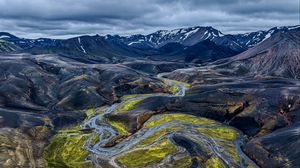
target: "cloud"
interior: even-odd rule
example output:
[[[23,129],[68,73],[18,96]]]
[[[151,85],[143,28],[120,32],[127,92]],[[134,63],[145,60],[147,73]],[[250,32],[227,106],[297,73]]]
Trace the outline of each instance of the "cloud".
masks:
[[[279,0],[254,0],[250,1],[244,0],[149,0],[52,0],[0,0],[0,6],[2,7],[0,11],[0,31],[7,31],[21,36],[34,38],[39,37],[48,37],[63,38],[76,35],[87,34],[134,34],[139,33],[146,34],[161,29],[171,29],[180,27],[197,26],[212,26],[219,29],[225,33],[253,31],[260,29],[268,29],[275,26],[292,25],[299,24],[299,0],[289,0],[285,1]]]

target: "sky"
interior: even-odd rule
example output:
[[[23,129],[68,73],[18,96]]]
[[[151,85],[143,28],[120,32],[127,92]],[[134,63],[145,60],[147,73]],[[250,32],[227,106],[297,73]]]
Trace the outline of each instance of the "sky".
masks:
[[[9,32],[21,37],[32,38],[44,37],[57,38],[66,38],[86,34],[90,35],[95,34],[105,35],[110,34],[130,35],[133,34],[148,34],[163,29],[171,29],[195,26],[212,26],[224,33],[241,33],[260,30],[266,30],[276,26],[281,26],[300,25],[300,0],[0,0],[0,31]]]

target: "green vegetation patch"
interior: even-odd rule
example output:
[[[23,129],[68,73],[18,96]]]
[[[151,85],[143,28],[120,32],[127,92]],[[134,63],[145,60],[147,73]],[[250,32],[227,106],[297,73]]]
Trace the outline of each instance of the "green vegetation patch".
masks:
[[[171,163],[173,164],[166,167],[170,168],[189,168],[192,164],[192,160],[191,156],[187,155],[189,156],[186,156],[174,161],[174,163]]]
[[[144,128],[152,127],[154,126],[168,122],[185,122],[198,125],[214,125],[219,124],[219,123],[213,120],[207,119],[208,118],[197,117],[192,115],[186,114],[162,114],[164,115],[159,115],[155,116],[144,124]]]
[[[95,108],[90,108],[86,110],[86,112],[87,116],[90,116],[94,114],[95,110]]]
[[[224,148],[226,153],[230,156],[238,163],[240,162],[240,159],[238,154],[237,151],[235,144],[232,142],[230,142],[222,140],[223,141],[217,141],[218,144],[223,148]]]
[[[94,134],[90,140],[91,144],[95,145],[96,144],[99,142],[100,138],[99,134],[95,133],[97,134]]]
[[[128,126],[123,122],[122,121],[118,121],[106,118],[106,120],[114,129],[115,127],[116,132],[117,130],[119,134],[122,135],[127,134],[129,130]]]
[[[121,100],[128,100],[132,98],[140,97],[144,97],[154,95],[152,94],[129,94],[131,95],[126,95],[121,97]]]
[[[68,134],[68,132],[64,132],[66,133],[59,133],[55,135],[51,138],[50,143],[46,148],[44,153],[44,157],[46,161],[47,166],[50,167],[72,167],[77,168],[84,167],[88,166],[88,167],[92,166],[91,162],[85,160],[85,159],[89,153],[87,150],[83,149],[84,142],[89,138],[89,134],[83,134],[79,132],[76,134]],[[71,129],[72,133],[74,129]]]
[[[205,167],[208,168],[226,168],[226,167],[222,160],[221,160],[217,157],[212,157],[205,162]]]
[[[178,91],[180,88],[176,85],[172,85],[169,90],[170,90],[170,92],[174,93]]]
[[[154,145],[147,148],[138,149],[127,152],[118,158],[117,157],[117,162],[128,167],[132,167],[145,166],[155,163],[159,162],[165,158],[168,155],[177,151],[177,147],[168,140],[166,138],[159,141]]]
[[[144,99],[133,99],[135,100],[128,101],[126,102],[116,109],[116,111],[129,111],[134,109],[138,106],[135,106]]]
[[[239,133],[235,129],[227,127],[211,127],[207,128],[197,128],[195,129],[201,133],[213,138],[219,138],[227,140],[234,140],[238,137]]]
[[[170,80],[169,78],[169,81],[173,82],[173,83],[182,85],[189,88],[193,85],[190,84],[185,82],[174,80]]]
[[[85,157],[88,155],[88,151],[82,149],[83,143],[84,145],[85,140],[87,140],[88,136],[80,135],[66,136],[68,135],[56,135],[50,140],[50,145],[46,148],[45,153],[45,159],[47,162],[48,167],[83,167],[90,164],[89,162],[85,161]]]
[[[160,137],[165,134],[169,132],[171,132],[182,129],[182,127],[176,126],[168,126],[166,127],[160,128],[160,129],[156,131],[152,134],[141,140],[141,141],[137,144],[142,146],[144,145],[148,145],[154,142]]]

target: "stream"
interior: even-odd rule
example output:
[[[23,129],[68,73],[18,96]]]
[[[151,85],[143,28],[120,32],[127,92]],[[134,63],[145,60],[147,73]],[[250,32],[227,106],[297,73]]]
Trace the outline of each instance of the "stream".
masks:
[[[166,73],[157,74],[157,78],[161,79],[167,82],[168,85],[172,86],[176,86],[178,89],[172,94],[168,94],[156,93],[149,95],[142,95],[127,99],[128,100],[123,100],[119,103],[116,103],[107,108],[103,113],[89,118],[86,122],[81,125],[81,129],[92,129],[94,131],[86,142],[84,146],[85,149],[95,154],[100,158],[108,161],[111,166],[116,167],[120,167],[114,160],[118,155],[127,150],[131,148],[136,144],[142,139],[150,135],[162,127],[179,124],[175,122],[170,123],[166,123],[162,125],[156,126],[146,130],[142,129],[118,143],[112,147],[101,147],[105,144],[111,140],[119,134],[112,126],[108,124],[104,118],[105,115],[112,112],[124,104],[130,101],[138,99],[143,99],[151,97],[160,96],[177,97],[181,97],[185,96],[186,90],[189,88],[178,82],[161,77]],[[218,146],[214,139],[209,137],[194,133],[191,129],[195,127],[194,125],[186,125],[187,129],[179,131],[192,137],[206,144],[210,149],[212,151],[230,167],[246,167],[242,162],[245,161],[253,167],[258,168],[256,164],[243,153],[241,146],[244,142],[246,140],[245,136],[241,136],[236,140],[234,142],[236,149],[241,161],[240,165],[236,163],[233,159],[227,156],[223,155],[223,149]],[[94,136],[99,136],[99,141],[95,144],[91,141]],[[167,136],[172,136],[172,133]]]

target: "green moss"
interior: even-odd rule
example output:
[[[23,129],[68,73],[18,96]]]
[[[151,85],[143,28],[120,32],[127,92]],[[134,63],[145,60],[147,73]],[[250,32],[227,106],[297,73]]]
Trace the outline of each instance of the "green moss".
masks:
[[[172,163],[172,165],[166,167],[171,168],[189,168],[192,164],[192,160],[191,156],[187,155],[189,156],[186,156],[174,161],[174,163]]]
[[[133,94],[129,95],[126,95],[121,97],[121,100],[128,100],[132,98],[139,97],[144,97],[154,95],[152,94]]]
[[[179,89],[180,88],[176,85],[172,85],[169,90],[170,90],[170,92],[174,93],[178,91]]]
[[[177,151],[176,146],[171,143],[168,139],[162,139],[153,146],[146,148],[133,150],[129,152],[125,153],[117,159],[117,162],[128,167],[146,166],[155,163],[159,162],[165,158],[168,155]]]
[[[169,126],[161,128],[152,134],[148,136],[144,139],[143,139],[137,144],[142,146],[144,145],[148,145],[154,142],[155,142],[156,139],[169,132],[170,132],[182,129],[182,127],[176,126]]]
[[[80,132],[77,134],[72,135],[66,134],[60,134],[60,133],[55,135],[51,138],[50,143],[46,148],[44,153],[44,157],[46,161],[47,166],[50,167],[70,167],[79,168],[88,166],[89,167],[92,165],[91,162],[85,160],[86,156],[90,153],[88,151],[83,149],[83,146],[85,142],[88,138],[88,134],[81,134]]]
[[[170,80],[169,78],[169,81],[173,82],[173,83],[182,85],[189,88],[190,86],[191,88],[191,84],[185,82],[174,80]]]
[[[59,134],[67,134],[78,133],[81,129],[80,125],[79,124],[71,127],[69,127],[63,128],[58,131]]]
[[[132,110],[136,108],[136,104],[137,104],[143,100],[144,99],[137,99],[129,101],[126,102],[116,109],[116,111],[128,111]]]
[[[116,131],[118,131],[119,134],[127,134],[129,129],[127,125],[126,125],[122,122],[121,121],[117,121],[109,119],[106,119],[109,124],[113,127],[114,127]]]
[[[223,162],[223,160],[222,162],[219,158],[215,157],[211,157],[213,158],[208,159],[205,164],[205,167],[208,168],[226,168],[226,167]]]
[[[149,121],[144,124],[144,128],[152,127],[157,125],[172,121],[173,122],[185,122],[198,125],[213,125],[218,124],[218,122],[206,118],[198,117],[192,115],[186,114],[162,114],[164,115],[154,116],[156,117],[149,120]]]
[[[94,134],[91,139],[90,142],[94,145],[99,142],[100,139],[99,134]]]
[[[227,127],[212,127],[208,128],[197,128],[195,129],[201,133],[213,138],[219,138],[229,140],[235,140],[237,138],[238,134],[238,133],[235,129]]]
[[[233,142],[230,142],[222,140],[223,141],[217,141],[218,144],[224,149],[226,150],[224,151],[238,163],[240,162],[240,159],[238,154],[237,151],[236,147]]]
[[[94,114],[95,110],[95,108],[90,108],[86,110],[86,112],[87,116],[90,116]]]

